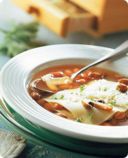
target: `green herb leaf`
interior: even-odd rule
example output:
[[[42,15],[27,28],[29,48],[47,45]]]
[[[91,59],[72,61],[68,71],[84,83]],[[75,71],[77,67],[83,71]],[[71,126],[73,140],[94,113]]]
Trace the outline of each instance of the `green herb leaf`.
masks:
[[[115,100],[111,100],[108,104],[111,106],[115,106],[116,105],[116,101]]]
[[[107,91],[108,90],[106,86],[105,88],[104,86],[103,91]]]
[[[53,99],[57,100],[58,98],[58,97],[53,95],[52,97],[51,95],[51,99]]]
[[[0,54],[2,54],[6,55],[10,57],[12,57],[26,50],[43,45],[42,43],[36,40],[36,36],[38,31],[38,23],[34,22],[30,22],[32,23],[22,24],[18,24],[14,26],[13,27],[11,30],[6,30],[0,29],[0,31],[3,35],[4,33],[4,39],[2,43],[0,45]]]
[[[82,122],[82,118],[77,118],[76,121],[81,123]]]
[[[84,89],[84,85],[81,85],[80,87],[80,91],[81,93]]]
[[[51,95],[51,99],[60,100],[60,99],[64,99],[64,95],[60,95],[60,96],[53,95],[52,97]]]
[[[62,95],[61,94],[60,99],[64,99],[64,95]]]

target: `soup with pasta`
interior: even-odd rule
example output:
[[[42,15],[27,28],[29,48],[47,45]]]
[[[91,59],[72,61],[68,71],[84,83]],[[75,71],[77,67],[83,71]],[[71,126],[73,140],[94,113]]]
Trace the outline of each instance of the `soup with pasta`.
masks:
[[[61,117],[72,120],[82,123],[108,126],[123,125],[128,125],[128,79],[120,74],[112,71],[100,68],[95,67],[88,70],[78,76],[72,81],[70,78],[71,75],[76,72],[84,66],[80,65],[62,65],[60,66],[56,66],[45,69],[38,72],[33,76],[28,89],[29,93],[34,100],[40,105],[47,110]],[[49,96],[33,87],[33,83],[40,88],[46,88],[54,93]]]

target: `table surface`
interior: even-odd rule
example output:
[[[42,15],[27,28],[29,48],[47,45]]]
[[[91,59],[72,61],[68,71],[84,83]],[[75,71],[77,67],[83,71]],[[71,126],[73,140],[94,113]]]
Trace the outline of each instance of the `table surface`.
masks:
[[[105,36],[101,38],[94,38],[84,33],[74,33],[65,38],[58,37],[58,36],[49,30],[45,27],[41,26],[38,35],[38,39],[40,39],[46,43],[49,44],[71,43],[88,44],[98,45],[108,47],[114,48],[127,39],[128,39],[128,32],[117,33],[115,34]],[[76,157],[85,158],[83,157],[90,158],[94,158],[94,156],[90,156],[84,155],[77,153],[70,152],[68,151],[64,152],[60,150],[55,147],[52,148],[52,151],[49,146],[37,146],[35,143],[34,145],[29,142],[28,141],[27,146],[20,156],[18,157],[21,158],[68,158],[78,158]],[[24,22],[32,20],[32,18],[14,5],[8,0],[3,0],[5,1],[0,2],[0,27],[8,28],[9,26],[10,21],[12,22],[10,23],[17,22]],[[5,56],[0,56],[0,69],[9,59],[9,58]],[[0,120],[0,128],[8,129],[7,125],[5,124]],[[2,40],[2,36],[0,36],[0,40]]]

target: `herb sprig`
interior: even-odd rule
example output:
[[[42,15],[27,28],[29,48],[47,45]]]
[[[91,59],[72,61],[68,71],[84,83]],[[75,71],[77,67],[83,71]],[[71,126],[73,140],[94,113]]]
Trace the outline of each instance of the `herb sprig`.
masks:
[[[38,31],[38,23],[34,22],[29,22],[31,23],[26,23],[18,24],[14,26],[9,30],[0,29],[0,33],[4,34],[4,39],[2,43],[0,45],[0,54],[2,54],[6,55],[10,57],[12,57],[22,52],[31,48],[37,47],[42,45],[42,43],[36,40],[36,36]]]

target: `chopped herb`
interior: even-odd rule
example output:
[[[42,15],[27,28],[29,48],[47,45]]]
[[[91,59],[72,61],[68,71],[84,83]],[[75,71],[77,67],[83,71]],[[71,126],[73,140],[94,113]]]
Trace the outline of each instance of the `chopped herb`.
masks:
[[[64,95],[62,95],[61,94],[60,99],[64,99]]]
[[[51,99],[53,99],[57,100],[58,98],[57,97],[53,95],[52,97],[51,95]]]
[[[96,100],[95,99],[95,98],[91,96],[88,98],[92,101]]]
[[[116,105],[116,101],[115,100],[111,100],[108,104],[111,106],[115,106]]]
[[[83,121],[82,118],[77,118],[76,121],[78,122],[82,122]]]
[[[105,87],[104,86],[103,91],[107,91],[107,87]]]
[[[81,85],[80,87],[80,91],[81,93],[84,89],[84,85]]]
[[[52,97],[51,95],[51,99],[55,99],[56,100],[60,99],[64,99],[64,95],[60,95],[60,96],[53,95]]]
[[[99,87],[99,91],[107,91],[108,88],[106,87]]]

